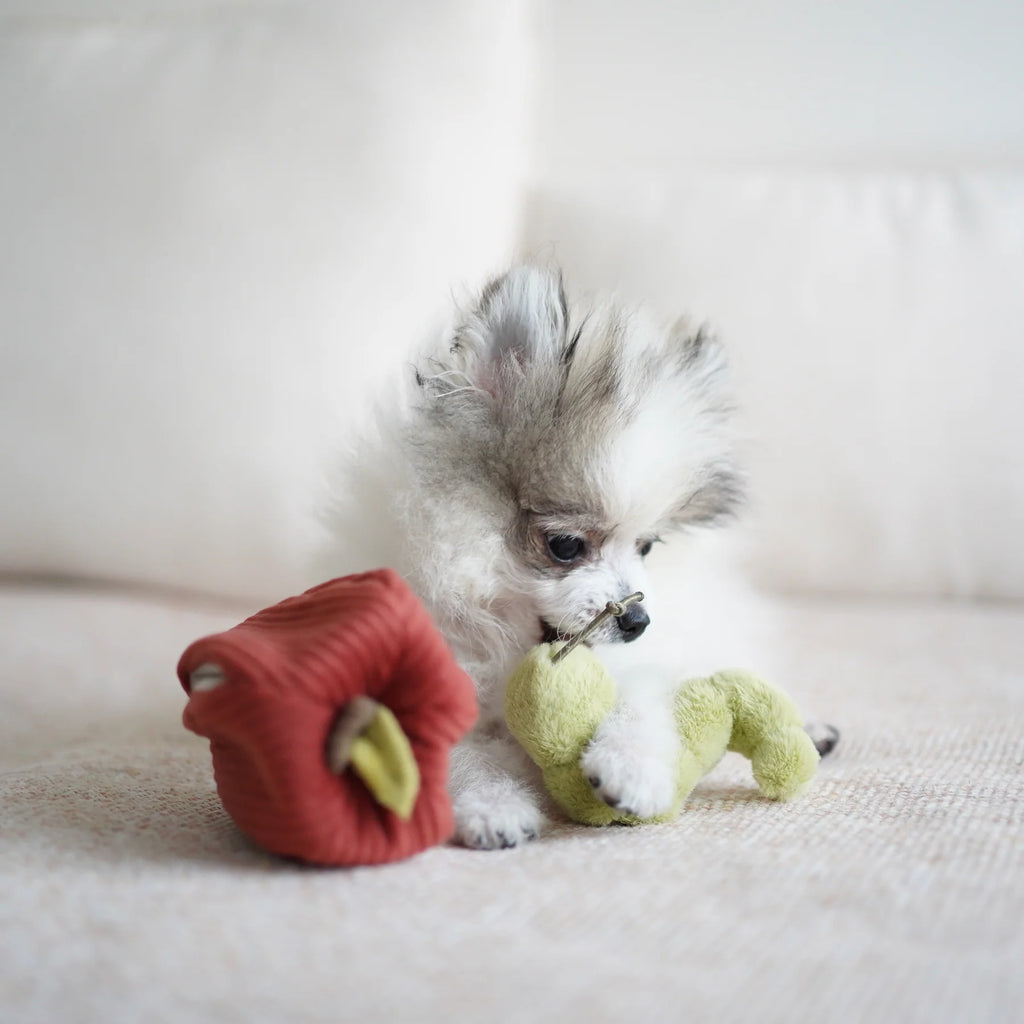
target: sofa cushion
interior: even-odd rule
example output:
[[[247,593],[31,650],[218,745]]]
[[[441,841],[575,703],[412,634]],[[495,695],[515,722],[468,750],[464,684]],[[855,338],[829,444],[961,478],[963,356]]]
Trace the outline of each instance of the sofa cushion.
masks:
[[[272,598],[299,588],[329,462],[383,370],[393,371],[445,306],[453,286],[474,285],[514,247],[524,146],[523,4],[485,6],[462,0],[420,6],[392,0],[366,5],[301,2],[147,4],[22,0],[0,15],[0,224],[0,571],[121,579]]]
[[[298,868],[261,852],[241,837],[217,799],[208,744],[181,727],[184,697],[173,667],[190,638],[231,626],[243,611],[102,593],[6,589],[0,593],[0,697],[5,735],[0,754],[0,985],[5,1018],[22,1021],[245,1020],[533,1021],[666,1019],[723,1020],[817,1021],[828,1006],[842,1019],[1012,1021],[1024,999],[1021,856],[1024,845],[1024,614],[1018,606],[773,601],[774,640],[755,665],[841,729],[843,737],[806,796],[783,806],[758,797],[748,761],[731,754],[703,781],[673,824],[634,828],[558,825],[538,841],[514,850],[487,853],[443,845],[391,866],[328,871]]]
[[[939,173],[765,168],[548,181],[533,196],[531,234],[556,240],[569,280],[653,303],[666,317],[686,312],[711,321],[732,354],[746,437],[744,458],[752,473],[748,557],[761,582],[787,590],[999,598],[1024,598],[1024,547],[1018,541],[1024,494],[1019,453],[1024,420],[1018,396],[1024,368],[1019,326],[1024,320],[1024,174],[988,172]]]

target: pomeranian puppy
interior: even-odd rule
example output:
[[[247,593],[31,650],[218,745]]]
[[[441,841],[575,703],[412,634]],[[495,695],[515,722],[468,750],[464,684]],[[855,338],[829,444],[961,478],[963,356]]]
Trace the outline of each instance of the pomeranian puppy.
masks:
[[[611,601],[641,590],[647,596],[589,637],[618,679],[621,700],[583,755],[582,768],[601,800],[641,816],[657,815],[670,805],[680,741],[671,716],[671,689],[681,673],[665,674],[628,655],[639,649],[654,611],[643,562],[654,544],[680,529],[718,523],[733,513],[742,495],[741,477],[734,463],[732,415],[723,350],[709,331],[682,319],[666,327],[643,311],[607,302],[571,309],[556,269],[523,264],[490,282],[469,308],[457,313],[449,332],[409,370],[405,391],[391,400],[352,450],[332,525],[345,571],[387,564],[401,572],[428,608],[460,663],[477,684],[481,714],[476,730],[453,752],[451,782],[458,840],[473,848],[509,847],[538,836],[546,820],[538,774],[508,732],[502,715],[505,680],[524,653],[539,641],[575,636]]]

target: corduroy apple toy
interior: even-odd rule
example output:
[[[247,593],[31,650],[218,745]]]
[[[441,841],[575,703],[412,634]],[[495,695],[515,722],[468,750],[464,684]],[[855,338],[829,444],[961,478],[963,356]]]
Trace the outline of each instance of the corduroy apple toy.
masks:
[[[611,602],[589,628],[569,643],[540,644],[531,650],[512,674],[506,690],[505,713],[511,731],[542,772],[549,793],[575,821],[593,825],[641,823],[641,819],[607,805],[597,797],[578,763],[585,748],[616,702],[616,684],[608,671],[589,648],[577,645],[606,615],[622,615],[622,604]],[[765,796],[779,801],[791,798],[810,786],[820,757],[791,700],[782,692],[750,672],[726,671],[684,682],[675,694],[674,713],[682,741],[673,807],[652,822],[673,820],[698,781],[731,749],[751,760],[754,776]]]
[[[186,727],[209,739],[217,788],[224,807],[244,833],[270,852],[323,865],[377,864],[404,858],[448,839],[455,828],[447,788],[448,752],[476,721],[475,687],[458,665],[424,607],[396,572],[387,569],[335,579],[262,611],[228,631],[198,640],[186,649],[178,665],[179,680],[190,697],[182,718]]]

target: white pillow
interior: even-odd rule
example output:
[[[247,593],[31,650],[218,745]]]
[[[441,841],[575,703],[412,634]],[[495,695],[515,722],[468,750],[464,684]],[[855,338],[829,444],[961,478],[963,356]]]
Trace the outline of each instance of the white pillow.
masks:
[[[466,0],[433,3],[103,4],[24,2],[0,22],[0,481],[0,571],[114,579],[276,598],[302,584],[314,537],[312,520],[326,464],[376,378],[395,367],[447,301],[452,283],[475,282],[508,259],[515,246],[526,127],[523,4],[483,5]]]
[[[716,324],[733,356],[752,446],[751,561],[763,581],[789,590],[1024,598],[1024,475],[1021,458],[1024,429],[1024,174],[819,172],[774,171],[678,175],[672,180],[617,177],[551,182],[536,195],[531,228],[536,239],[555,239],[570,281],[653,301],[667,316],[688,309]]]

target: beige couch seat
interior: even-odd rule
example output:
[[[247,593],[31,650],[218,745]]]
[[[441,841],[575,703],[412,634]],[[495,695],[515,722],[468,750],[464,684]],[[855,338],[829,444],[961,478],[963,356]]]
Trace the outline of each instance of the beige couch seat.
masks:
[[[807,797],[783,806],[759,798],[744,760],[730,755],[699,787],[676,824],[636,828],[587,829],[560,821],[541,840],[522,849],[488,853],[443,846],[393,866],[347,870],[308,869],[268,857],[240,835],[216,799],[207,744],[179,725],[184,698],[173,672],[177,656],[192,638],[231,625],[250,609],[117,591],[7,586],[0,594],[0,687],[4,735],[0,792],[0,1016],[10,1021],[453,1020],[816,1020],[824,1007],[835,1020],[1011,1021],[1022,1003],[1024,946],[1024,611],[1011,606],[773,598],[775,670],[839,723],[844,738]]]

